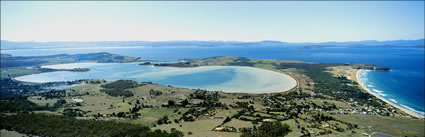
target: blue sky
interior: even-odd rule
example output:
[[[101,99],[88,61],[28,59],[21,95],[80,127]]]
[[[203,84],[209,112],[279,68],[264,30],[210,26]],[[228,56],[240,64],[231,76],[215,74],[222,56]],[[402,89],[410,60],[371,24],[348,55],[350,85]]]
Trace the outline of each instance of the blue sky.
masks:
[[[396,1],[373,2],[369,1],[341,2],[330,1],[300,2],[285,1],[263,2],[245,2],[241,1],[227,2],[204,1],[198,2],[189,1],[173,2],[129,1],[125,2],[109,1],[96,1],[88,2],[68,1],[64,2],[56,1],[25,1],[19,2],[1,1],[1,39],[15,41],[127,41],[132,40],[155,41],[182,40],[256,41],[267,40],[274,40],[290,42],[313,42],[336,41],[420,39],[424,38],[424,1],[410,1],[406,2]]]

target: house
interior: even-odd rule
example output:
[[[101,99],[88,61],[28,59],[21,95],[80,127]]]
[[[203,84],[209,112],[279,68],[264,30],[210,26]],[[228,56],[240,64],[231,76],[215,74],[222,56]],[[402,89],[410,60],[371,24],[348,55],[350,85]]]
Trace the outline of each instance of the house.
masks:
[[[236,132],[236,128],[227,126],[221,126],[223,127],[218,127],[213,130],[215,131],[230,132]]]
[[[213,130],[215,131],[223,131],[224,129],[224,127],[218,127]]]
[[[73,101],[77,103],[81,103],[85,101],[84,100],[79,98],[72,98]]]
[[[263,119],[263,122],[273,122],[275,120],[271,119]]]

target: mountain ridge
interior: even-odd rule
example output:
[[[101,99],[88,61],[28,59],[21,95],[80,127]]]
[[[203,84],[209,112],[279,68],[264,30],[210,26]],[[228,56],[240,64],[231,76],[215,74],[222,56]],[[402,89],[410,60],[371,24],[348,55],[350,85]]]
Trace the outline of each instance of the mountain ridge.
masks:
[[[424,39],[418,39],[416,40],[393,40],[383,41],[371,40],[357,41],[337,42],[333,41],[327,42],[295,42],[293,43],[280,41],[266,40],[255,42],[229,41],[184,41],[176,40],[178,41],[100,41],[78,42],[33,42],[29,41],[25,42],[18,42],[3,40],[1,40],[1,50],[14,49],[31,49],[54,48],[76,48],[99,47],[151,47],[182,46],[197,46],[204,47],[227,46],[299,46],[305,48],[315,48],[338,47],[409,47],[424,48]]]

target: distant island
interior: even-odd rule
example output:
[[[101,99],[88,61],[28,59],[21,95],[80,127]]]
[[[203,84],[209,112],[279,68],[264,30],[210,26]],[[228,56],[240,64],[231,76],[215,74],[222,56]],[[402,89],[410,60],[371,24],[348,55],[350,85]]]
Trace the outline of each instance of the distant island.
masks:
[[[314,48],[346,48],[350,47],[359,48],[424,48],[424,39],[420,39],[416,40],[397,40],[383,41],[369,40],[361,41],[339,42],[305,42],[293,43],[278,41],[264,41],[252,42],[230,41],[104,41],[82,42],[18,42],[3,40],[1,40],[1,50],[22,49],[39,49],[62,48],[84,48],[91,47],[89,48],[112,47],[168,47],[191,46],[208,47],[231,46],[296,46],[307,49]]]
[[[44,56],[18,57],[14,57],[8,54],[1,54],[1,68],[19,67],[30,66],[36,66],[54,64],[72,63],[79,62],[87,62],[110,63],[124,63],[141,61],[140,57],[135,57],[123,56],[112,54],[104,52],[100,52],[98,53],[78,54],[72,55],[64,54],[54,55]]]

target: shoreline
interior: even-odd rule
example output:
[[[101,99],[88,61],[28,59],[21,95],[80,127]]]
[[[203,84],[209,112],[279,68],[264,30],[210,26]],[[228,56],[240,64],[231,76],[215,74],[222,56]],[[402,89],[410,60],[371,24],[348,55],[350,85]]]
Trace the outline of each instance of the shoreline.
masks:
[[[251,94],[256,95],[269,94],[282,93],[293,90],[294,89],[298,87],[299,87],[299,80],[289,74],[275,70],[268,69],[251,66],[240,66],[222,65],[203,65],[205,66],[200,65],[202,66],[188,67],[184,67],[166,66],[157,66],[159,67],[170,68],[189,69],[213,67],[219,67],[230,68],[234,67],[252,69],[259,69],[265,71],[269,71],[272,73],[280,75],[283,75],[295,81],[295,83],[292,87],[287,89],[271,90],[263,92],[258,93],[250,92],[240,92],[240,90],[236,90],[230,91],[231,90],[225,91],[220,90],[225,93],[236,94]],[[188,88],[190,89],[196,89],[198,88]],[[182,88],[187,88],[189,87],[179,87]],[[213,91],[215,90],[210,90]]]
[[[207,89],[210,87],[204,87],[200,89],[215,90],[220,90],[226,93],[237,93],[258,94],[262,94],[279,93],[289,91],[297,87],[299,83],[296,78],[295,78],[290,75],[285,73],[267,69],[255,67],[241,66],[200,66],[192,68],[192,67],[187,68],[185,67],[179,68],[181,67],[164,66],[164,68],[172,68],[175,70],[164,71],[161,73],[165,74],[165,72],[170,73],[176,73],[181,71],[186,72],[193,72],[206,70],[213,69],[221,68],[248,69],[253,69],[263,72],[271,73],[268,75],[279,75],[277,80],[284,79],[284,83],[293,83],[286,86],[281,86],[281,84],[276,84],[279,86],[273,86],[270,90],[270,87],[260,87],[256,90],[238,89],[238,90],[230,88],[225,87],[224,89]],[[91,62],[80,62],[76,63],[67,63],[61,64],[43,65],[39,67],[45,68],[58,69],[88,68],[87,64],[103,64],[105,63]],[[20,77],[30,76],[28,75],[20,76],[12,78],[18,81],[24,82],[41,83],[45,82],[27,81],[20,79]],[[178,87],[185,88],[198,89],[194,87],[189,87],[172,85]],[[156,72],[151,73],[146,75],[152,75]],[[260,82],[264,80],[259,79]],[[84,66],[78,66],[82,64]],[[132,64],[131,62],[127,64]],[[33,73],[29,75],[34,75]],[[182,70],[185,69],[185,71]],[[122,63],[125,64],[127,63]],[[45,72],[48,73],[50,72]]]
[[[425,117],[425,116],[423,116],[419,114],[413,112],[401,107],[389,101],[384,98],[377,95],[369,90],[363,83],[360,78],[360,75],[361,71],[365,71],[362,69],[356,71],[356,79],[355,79],[359,84],[362,89],[365,90],[370,94],[381,100],[390,105],[393,107],[394,107],[408,114],[413,117],[421,119],[424,119]]]

